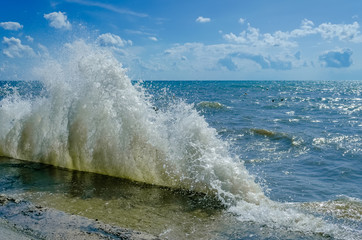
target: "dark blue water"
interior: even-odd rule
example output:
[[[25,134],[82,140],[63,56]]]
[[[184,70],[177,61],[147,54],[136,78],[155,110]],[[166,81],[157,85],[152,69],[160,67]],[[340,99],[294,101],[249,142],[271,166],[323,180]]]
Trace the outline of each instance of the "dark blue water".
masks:
[[[362,85],[362,81],[227,81],[155,81],[144,83],[146,89],[154,96],[155,104],[161,108],[165,102],[180,98],[189,103],[194,104],[195,108],[203,115],[212,128],[216,128],[220,137],[231,143],[230,150],[240,158],[246,165],[250,172],[255,175],[272,199],[279,201],[324,201],[337,198],[341,195],[362,199]]]

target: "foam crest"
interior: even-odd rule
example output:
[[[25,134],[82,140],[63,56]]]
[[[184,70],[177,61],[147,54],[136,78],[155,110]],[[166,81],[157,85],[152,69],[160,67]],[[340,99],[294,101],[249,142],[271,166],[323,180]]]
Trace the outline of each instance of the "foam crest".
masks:
[[[296,208],[295,204],[290,204],[286,203],[284,204],[270,201],[266,202],[259,206],[254,204],[243,201],[239,201],[236,205],[229,208],[229,211],[235,215],[240,222],[251,222],[259,224],[263,228],[271,230],[278,230],[279,234],[289,235],[290,232],[300,233],[305,239],[314,239],[320,236],[329,239],[349,239],[358,240],[362,235],[362,231],[358,230],[358,226],[352,229],[350,225],[330,223],[326,222],[322,217],[315,216],[300,209]]]

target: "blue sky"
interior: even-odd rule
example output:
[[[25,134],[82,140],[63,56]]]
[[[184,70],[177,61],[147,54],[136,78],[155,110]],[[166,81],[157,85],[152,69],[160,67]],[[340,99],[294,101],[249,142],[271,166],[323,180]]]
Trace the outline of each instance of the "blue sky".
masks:
[[[128,74],[132,79],[155,80],[320,80],[362,79],[362,35],[361,31],[362,13],[362,1],[312,0],[222,0],[131,0],[115,1],[68,0],[64,1],[52,0],[0,0],[0,79],[28,79],[27,70],[38,60],[55,53],[66,43],[81,39],[104,48],[109,48],[128,70]]]

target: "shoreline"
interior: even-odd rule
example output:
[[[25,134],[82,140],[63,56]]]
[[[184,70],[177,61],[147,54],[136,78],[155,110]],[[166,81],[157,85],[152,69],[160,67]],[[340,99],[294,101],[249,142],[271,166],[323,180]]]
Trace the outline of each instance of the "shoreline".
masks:
[[[150,234],[106,224],[99,221],[76,215],[72,215],[55,209],[36,206],[30,202],[15,198],[0,193],[0,240],[10,240],[49,239],[72,239],[76,240],[85,239],[121,239],[144,240],[155,240],[159,238]]]

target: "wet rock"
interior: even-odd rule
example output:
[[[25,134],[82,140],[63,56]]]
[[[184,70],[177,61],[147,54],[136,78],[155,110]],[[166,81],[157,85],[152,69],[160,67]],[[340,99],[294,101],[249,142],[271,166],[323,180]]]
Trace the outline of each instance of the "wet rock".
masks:
[[[0,197],[0,218],[5,220],[17,230],[37,239],[102,239],[147,240],[160,239],[152,235],[132,230],[109,225],[98,221],[75,215],[71,215],[57,210],[40,206],[36,206],[29,202],[1,194]]]

